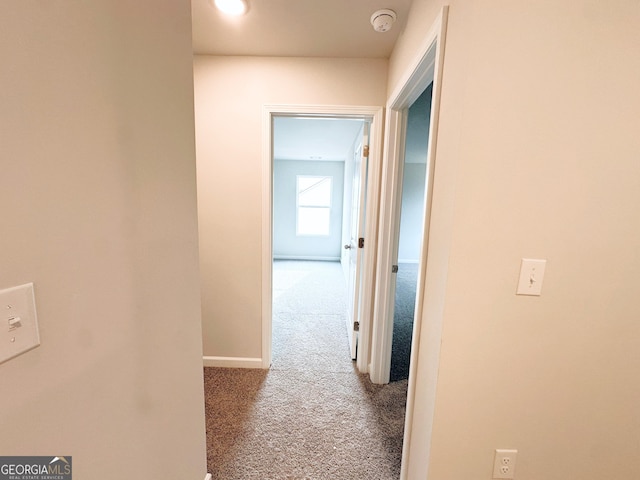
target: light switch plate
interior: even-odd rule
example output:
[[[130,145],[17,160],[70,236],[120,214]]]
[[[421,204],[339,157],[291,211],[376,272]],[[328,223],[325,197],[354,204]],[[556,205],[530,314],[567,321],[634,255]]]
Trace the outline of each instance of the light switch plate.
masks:
[[[0,291],[0,364],[40,345],[39,331],[37,321],[33,283],[23,285],[6,289]]]
[[[541,294],[542,286],[546,264],[546,260],[542,259],[532,259],[522,258],[520,275],[516,294],[523,295],[540,296]]]

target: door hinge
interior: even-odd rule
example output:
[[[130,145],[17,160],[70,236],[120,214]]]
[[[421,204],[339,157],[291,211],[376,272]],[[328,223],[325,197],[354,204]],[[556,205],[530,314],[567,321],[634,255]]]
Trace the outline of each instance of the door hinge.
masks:
[[[398,271],[398,265],[392,265],[392,273],[397,273]]]
[[[362,237],[358,239],[358,248],[364,248],[364,237],[363,239]]]
[[[363,157],[368,158],[369,156],[369,145],[365,145],[363,148],[363,152],[362,153]]]
[[[358,332],[359,330],[359,323],[358,321],[354,321],[353,328],[354,331]]]

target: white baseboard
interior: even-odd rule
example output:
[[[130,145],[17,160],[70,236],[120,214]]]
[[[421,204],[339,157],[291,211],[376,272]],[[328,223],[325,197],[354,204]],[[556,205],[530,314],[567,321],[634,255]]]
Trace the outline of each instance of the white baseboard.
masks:
[[[398,259],[398,263],[419,264],[419,260],[407,259]]]
[[[228,357],[207,356],[203,356],[203,363],[204,367],[240,368],[249,368],[258,369],[263,368],[262,359],[260,358]]]
[[[307,256],[285,255],[273,255],[274,260],[293,260],[326,261],[339,261],[342,259],[339,257],[334,257],[312,256]]]
[[[212,474],[208,473],[207,473],[204,479],[205,480],[212,480]]]

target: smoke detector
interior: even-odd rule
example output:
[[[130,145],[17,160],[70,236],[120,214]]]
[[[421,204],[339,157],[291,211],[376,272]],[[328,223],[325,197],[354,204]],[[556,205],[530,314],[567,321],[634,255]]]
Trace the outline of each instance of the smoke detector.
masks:
[[[377,11],[373,13],[370,20],[373,27],[377,32],[385,32],[391,29],[393,24],[396,20],[397,17],[395,11],[387,9],[383,9]]]

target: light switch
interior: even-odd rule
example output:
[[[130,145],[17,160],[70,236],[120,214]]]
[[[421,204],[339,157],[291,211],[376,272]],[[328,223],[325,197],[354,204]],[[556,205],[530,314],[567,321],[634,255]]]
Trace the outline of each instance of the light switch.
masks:
[[[10,331],[22,326],[21,323],[21,317],[11,317],[8,319],[9,331]]]
[[[0,291],[0,364],[40,345],[40,341],[37,321],[33,283],[10,288]]]
[[[541,295],[542,284],[546,265],[546,260],[542,259],[530,259],[522,258],[520,275],[516,294],[521,295],[528,295],[537,296]]]

